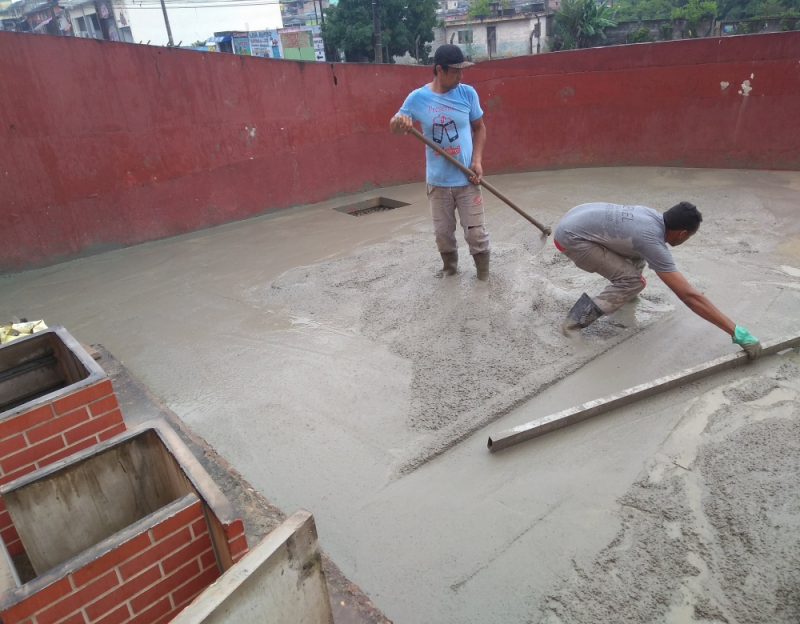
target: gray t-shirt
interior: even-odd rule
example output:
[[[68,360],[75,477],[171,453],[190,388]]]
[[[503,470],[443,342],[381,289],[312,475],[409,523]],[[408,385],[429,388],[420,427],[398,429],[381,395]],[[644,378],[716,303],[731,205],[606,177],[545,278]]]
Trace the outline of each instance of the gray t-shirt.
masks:
[[[651,269],[657,272],[676,272],[677,268],[665,240],[666,230],[662,215],[649,207],[641,206],[626,206],[607,203],[588,203],[574,207],[564,215],[555,230],[554,237],[558,244],[567,249],[582,241],[597,243],[624,257],[635,259],[644,258]]]

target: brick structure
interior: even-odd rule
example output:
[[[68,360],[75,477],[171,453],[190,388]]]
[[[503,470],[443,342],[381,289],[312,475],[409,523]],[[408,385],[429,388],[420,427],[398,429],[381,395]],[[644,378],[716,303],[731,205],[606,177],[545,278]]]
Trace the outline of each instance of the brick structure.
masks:
[[[71,572],[4,611],[0,615],[4,624],[54,624],[61,622],[72,624],[116,623],[153,624],[169,621],[204,589],[219,577],[220,573],[201,503],[196,496],[190,494],[179,500],[180,505],[166,517],[120,543],[99,558]]]
[[[25,386],[25,390],[0,386],[0,409],[24,391],[39,391],[40,380],[49,377],[42,389],[45,394],[0,413],[0,486],[123,432],[126,428],[111,383],[104,372],[65,329],[57,327],[0,347],[0,371],[8,374],[8,384],[35,372],[40,379],[16,384]],[[23,552],[22,544],[1,499],[0,501],[0,534],[12,557]],[[47,392],[47,384],[64,386],[52,392]]]
[[[223,525],[225,534],[230,550],[233,562],[236,563],[248,552],[248,547],[243,524],[240,518],[238,518],[231,523]]]
[[[163,421],[152,421],[36,471],[0,489],[38,577],[21,586],[11,586],[0,595],[0,621],[4,624],[159,624],[169,621],[249,550],[243,524],[221,492],[180,439]],[[129,510],[120,516],[119,509]]]

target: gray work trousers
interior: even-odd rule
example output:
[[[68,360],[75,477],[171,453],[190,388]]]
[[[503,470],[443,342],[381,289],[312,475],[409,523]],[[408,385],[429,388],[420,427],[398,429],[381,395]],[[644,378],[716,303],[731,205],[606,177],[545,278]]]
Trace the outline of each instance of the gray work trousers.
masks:
[[[611,282],[599,295],[592,297],[595,304],[607,315],[612,313],[634,297],[645,288],[646,282],[642,274],[646,261],[642,258],[633,259],[624,257],[598,244],[587,241],[577,241],[569,243],[569,248],[563,247],[558,241],[555,246],[579,268],[587,272],[600,274]]]
[[[427,185],[427,193],[430,203],[436,243],[440,254],[457,251],[457,243],[455,235],[456,225],[456,210],[464,233],[464,237],[469,246],[471,255],[489,251],[489,238],[485,226],[485,219],[483,203],[480,187],[472,184],[455,187],[443,187]]]

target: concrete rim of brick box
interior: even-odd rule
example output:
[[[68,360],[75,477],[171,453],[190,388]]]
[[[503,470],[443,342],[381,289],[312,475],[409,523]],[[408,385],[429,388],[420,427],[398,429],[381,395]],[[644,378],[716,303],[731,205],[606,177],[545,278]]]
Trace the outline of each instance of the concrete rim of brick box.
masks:
[[[107,378],[107,373],[92,358],[74,337],[63,326],[58,325],[25,337],[19,338],[0,347],[0,349],[20,345],[27,341],[39,339],[49,333],[55,334],[73,354],[87,371],[88,375],[85,379],[27,402],[4,412],[0,412],[0,420],[5,420],[25,411],[30,410],[38,406],[47,404],[55,400],[60,394],[73,393]]]
[[[271,600],[280,589],[273,584],[270,591],[264,591],[263,585],[257,588],[250,586],[250,598],[257,593],[265,598],[260,604],[238,605],[240,611],[232,613],[230,601],[243,596],[239,593],[260,569],[266,569],[278,576],[283,577],[283,569],[277,574],[288,553],[289,561],[295,559],[298,565],[296,579],[287,573],[287,579],[297,582],[297,590],[316,573],[321,579],[316,605],[312,599],[304,606],[309,610],[300,616],[295,612],[291,621],[314,622],[333,624],[329,594],[321,570],[321,561],[314,518],[311,512],[301,508],[296,511],[255,546],[239,561],[198,596],[172,620],[170,624],[198,624],[207,620],[233,622],[231,616],[240,616],[246,613],[252,617],[246,621],[275,622],[289,622]],[[277,600],[278,604],[286,605],[285,601]]]
[[[179,437],[166,421],[160,419],[145,422],[110,439],[10,482],[0,487],[1,496],[47,477],[90,458],[108,451],[149,430],[155,433],[175,460],[191,484],[201,495],[202,501],[223,525],[228,525],[239,519],[229,501]],[[0,613],[53,583],[73,569],[85,564],[84,558],[91,560],[97,557],[113,544],[124,541],[123,533],[128,540],[132,529],[152,524],[154,516],[164,513],[168,516],[183,505],[188,505],[186,495],[127,527],[34,579],[21,587],[7,591],[0,596]]]

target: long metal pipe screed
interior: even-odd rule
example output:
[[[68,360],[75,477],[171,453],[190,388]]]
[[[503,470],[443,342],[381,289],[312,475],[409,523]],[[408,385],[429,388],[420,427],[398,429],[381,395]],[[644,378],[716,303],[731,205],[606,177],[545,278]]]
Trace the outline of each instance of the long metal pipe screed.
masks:
[[[731,369],[749,362],[747,355],[743,350],[652,381],[629,388],[619,393],[585,403],[498,433],[489,437],[488,446],[490,451],[495,452],[525,441],[588,419],[593,417],[718,373]],[[762,357],[772,355],[800,345],[800,334],[771,341],[763,345]]]

